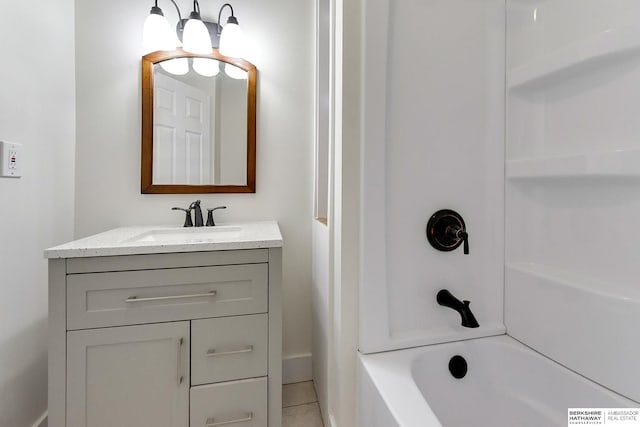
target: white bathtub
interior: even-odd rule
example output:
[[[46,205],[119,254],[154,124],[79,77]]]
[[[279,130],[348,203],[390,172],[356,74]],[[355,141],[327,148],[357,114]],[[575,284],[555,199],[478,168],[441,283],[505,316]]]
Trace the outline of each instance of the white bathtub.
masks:
[[[360,355],[360,427],[451,427],[484,426],[499,427],[528,426],[535,427],[567,425],[567,408],[572,407],[639,407],[638,403],[620,396],[569,370],[505,335],[368,355]],[[455,379],[449,371],[449,361],[453,355],[462,355],[468,363],[468,372],[463,379]]]

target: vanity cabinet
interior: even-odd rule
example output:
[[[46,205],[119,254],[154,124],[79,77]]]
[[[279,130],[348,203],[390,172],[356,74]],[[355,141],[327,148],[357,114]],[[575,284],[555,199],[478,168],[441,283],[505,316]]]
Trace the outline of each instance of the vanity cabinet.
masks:
[[[49,361],[49,427],[212,427],[228,425],[242,427],[281,427],[281,247],[267,247],[254,249],[97,256],[62,257],[65,251],[51,252],[61,257],[49,257],[49,299],[50,321]]]

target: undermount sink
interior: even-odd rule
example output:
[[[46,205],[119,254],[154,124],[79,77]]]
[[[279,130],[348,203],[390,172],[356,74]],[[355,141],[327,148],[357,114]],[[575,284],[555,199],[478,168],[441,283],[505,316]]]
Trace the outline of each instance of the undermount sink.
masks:
[[[235,237],[241,233],[243,227],[237,226],[217,226],[213,227],[175,228],[167,228],[153,229],[127,239],[125,243],[199,243],[225,241]]]

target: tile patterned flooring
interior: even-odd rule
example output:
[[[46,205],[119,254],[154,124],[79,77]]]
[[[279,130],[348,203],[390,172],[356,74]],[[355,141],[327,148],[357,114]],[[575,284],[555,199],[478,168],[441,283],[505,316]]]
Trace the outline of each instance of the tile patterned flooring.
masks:
[[[283,427],[324,427],[314,387],[312,381],[283,385],[283,395],[282,399],[283,403]]]

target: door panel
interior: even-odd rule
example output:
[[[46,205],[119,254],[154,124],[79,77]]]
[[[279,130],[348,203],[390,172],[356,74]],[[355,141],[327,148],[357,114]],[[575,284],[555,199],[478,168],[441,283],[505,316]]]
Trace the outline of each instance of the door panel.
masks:
[[[68,427],[187,427],[189,419],[189,322],[170,323],[77,331],[67,333],[67,405]]]
[[[214,152],[211,147],[211,138],[214,133],[211,117],[211,97],[205,92],[163,74],[157,74],[155,78],[154,151],[154,173],[153,184],[210,184],[213,175],[212,170],[214,162],[213,157]]]

